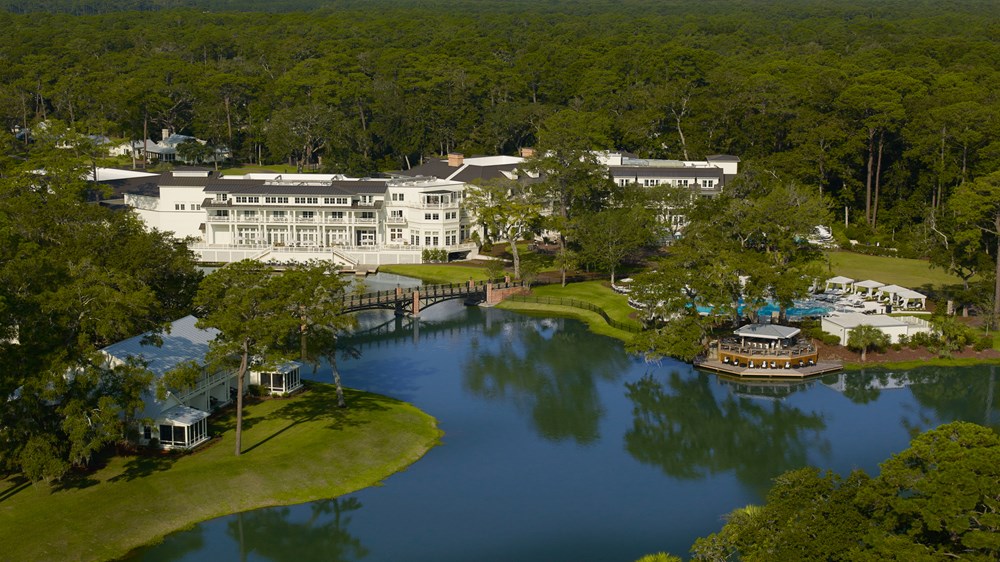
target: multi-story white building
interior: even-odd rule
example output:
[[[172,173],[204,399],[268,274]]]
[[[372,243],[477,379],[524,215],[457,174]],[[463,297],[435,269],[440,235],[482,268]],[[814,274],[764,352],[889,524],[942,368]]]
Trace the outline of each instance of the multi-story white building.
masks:
[[[481,179],[529,177],[517,171],[526,158],[510,156],[464,158],[461,154],[450,154],[447,159],[433,160],[388,178],[352,178],[331,174],[298,174],[252,173],[239,176],[220,176],[208,171],[174,171],[159,180],[157,193],[125,194],[125,201],[149,226],[192,240],[192,248],[205,262],[227,262],[248,258],[279,262],[297,261],[314,258],[329,259],[348,267],[368,270],[386,263],[421,263],[425,249],[444,250],[451,255],[475,253],[476,245],[469,241],[476,221],[463,207],[464,192],[469,183]],[[736,173],[739,158],[715,155],[703,161],[647,160],[620,153],[598,154],[616,184],[689,186],[695,196],[715,196]],[[680,228],[683,216],[667,217]]]
[[[420,263],[423,249],[442,249],[450,253],[474,251],[476,245],[464,242],[469,236],[472,222],[461,206],[464,182],[421,177],[403,177],[387,179],[357,179],[328,174],[248,174],[241,176],[218,176],[206,171],[178,171],[160,180],[158,194],[126,194],[125,201],[150,226],[194,241],[192,247],[204,261],[225,262],[246,258],[284,262],[314,258],[331,259],[347,266],[364,268],[386,263]]]

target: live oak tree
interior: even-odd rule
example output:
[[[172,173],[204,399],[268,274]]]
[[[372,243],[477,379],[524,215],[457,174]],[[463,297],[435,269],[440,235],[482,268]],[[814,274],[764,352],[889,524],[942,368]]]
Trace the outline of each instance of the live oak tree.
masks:
[[[242,451],[243,399],[246,375],[251,368],[265,368],[283,359],[283,342],[300,328],[300,318],[290,310],[287,296],[268,265],[252,260],[245,260],[229,264],[209,275],[203,280],[194,301],[199,318],[196,325],[201,328],[214,328],[220,332],[211,343],[206,361],[209,370],[236,368],[237,377],[235,453],[238,457]]]
[[[692,549],[695,561],[720,561],[736,558],[749,562],[768,560],[919,560],[956,559],[979,561],[995,560],[1000,552],[1000,469],[995,461],[1000,451],[1000,438],[993,430],[965,422],[953,422],[916,436],[908,448],[882,464],[878,476],[870,477],[860,470],[843,477],[808,467],[779,475],[763,506],[733,511],[721,531],[696,541]]]
[[[612,285],[615,281],[615,272],[622,262],[636,253],[640,249],[657,241],[658,228],[653,213],[642,205],[630,207],[612,208],[579,217],[574,226],[573,233],[580,248],[579,254],[581,260],[594,265],[600,270],[609,271]]]
[[[337,267],[329,262],[314,261],[289,267],[275,281],[282,298],[286,301],[287,313],[297,319],[297,327],[292,336],[288,351],[297,346],[300,360],[318,365],[320,359],[325,358],[330,364],[333,372],[338,408],[346,407],[339,371],[336,361],[338,337],[355,324],[354,316],[343,314],[343,305],[347,284],[340,275]]]
[[[732,185],[718,198],[699,201],[691,208],[683,235],[671,245],[666,256],[652,271],[636,276],[631,297],[644,305],[648,317],[657,326],[630,344],[635,351],[692,359],[704,346],[703,338],[714,325],[727,321],[736,326],[744,315],[752,318],[767,301],[775,301],[783,311],[793,305],[793,299],[804,297],[822,273],[819,249],[807,241],[814,227],[828,218],[825,202],[816,191],[789,184],[761,180],[752,175]],[[709,313],[701,316],[697,307]]]
[[[599,211],[607,206],[614,187],[604,166],[599,161],[592,151],[595,147],[608,146],[607,125],[590,113],[571,110],[563,110],[547,118],[541,127],[539,151],[523,165],[526,171],[539,175],[541,180],[537,186],[538,192],[550,211],[546,216],[545,225],[549,230],[556,232],[560,255],[566,258],[568,249],[567,239],[576,220],[582,215]],[[561,275],[561,282],[565,286],[568,261],[558,259]]]
[[[84,178],[92,163],[71,149],[44,146],[44,135],[31,145],[25,159],[3,162],[0,177],[0,397],[12,398],[0,412],[0,465],[9,470],[23,469],[31,479],[59,479],[71,465],[86,466],[97,452],[107,446],[128,441],[151,377],[141,364],[109,368],[95,350],[143,332],[157,330],[167,322],[187,313],[200,276],[188,250],[162,233],[147,231],[131,213],[114,212],[86,201],[90,188]]]
[[[487,239],[495,237],[508,243],[513,259],[514,277],[521,279],[521,262],[517,242],[537,227],[541,219],[542,203],[541,199],[531,185],[503,178],[486,180],[470,185],[464,196],[464,204],[475,218],[477,224],[484,229]]]
[[[966,251],[979,251],[992,256],[994,269],[993,314],[994,318],[1000,316],[1000,259],[996,256],[1000,255],[1000,171],[963,184],[956,189],[949,204],[955,215],[956,224],[955,243]]]

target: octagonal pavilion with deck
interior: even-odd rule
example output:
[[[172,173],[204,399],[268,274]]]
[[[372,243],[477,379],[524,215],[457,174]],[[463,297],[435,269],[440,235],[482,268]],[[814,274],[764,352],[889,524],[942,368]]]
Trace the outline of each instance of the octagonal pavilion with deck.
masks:
[[[732,375],[769,378],[782,377],[800,378],[840,370],[842,366],[841,362],[831,361],[820,362],[816,345],[810,341],[799,339],[801,329],[774,324],[748,324],[734,331],[732,335],[713,342],[708,358],[695,362],[696,366]]]

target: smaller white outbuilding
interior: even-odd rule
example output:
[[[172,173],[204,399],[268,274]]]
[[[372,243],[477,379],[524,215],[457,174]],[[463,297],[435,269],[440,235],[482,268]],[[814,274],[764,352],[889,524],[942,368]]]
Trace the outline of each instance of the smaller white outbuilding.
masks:
[[[853,313],[839,313],[824,317],[821,323],[822,330],[827,333],[838,336],[840,340],[840,344],[846,346],[852,329],[862,325],[867,325],[875,327],[890,337],[890,343],[898,343],[901,336],[911,337],[917,333],[930,333],[931,329],[929,323],[925,320],[910,316],[894,317],[883,315],[870,315],[851,312]]]

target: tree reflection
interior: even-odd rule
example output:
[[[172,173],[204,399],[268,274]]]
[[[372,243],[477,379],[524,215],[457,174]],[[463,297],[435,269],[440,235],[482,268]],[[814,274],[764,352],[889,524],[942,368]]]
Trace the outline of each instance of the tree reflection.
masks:
[[[957,420],[968,421],[988,426],[1000,430],[1000,416],[997,411],[1000,405],[996,395],[1000,390],[998,382],[998,369],[995,364],[973,367],[961,368],[933,367],[916,369],[906,372],[905,376],[914,397],[919,403],[934,412],[937,419],[929,419],[925,417],[917,421],[904,420],[912,433],[917,434],[938,424]]]
[[[826,424],[820,415],[806,413],[777,400],[765,400],[733,395],[718,397],[710,389],[710,375],[700,374],[696,377],[683,377],[674,371],[665,383],[649,375],[633,383],[626,384],[627,396],[633,403],[633,426],[625,435],[626,450],[640,462],[658,466],[667,474],[676,478],[697,479],[723,471],[733,471],[740,481],[761,491],[766,490],[775,475],[807,464],[807,448],[810,444],[803,433],[810,430],[817,441]]]
[[[362,508],[360,501],[352,497],[344,499],[321,500],[307,504],[310,510],[310,517],[304,522],[290,522],[291,509],[286,507],[257,510],[238,514],[228,525],[228,533],[238,542],[241,561],[245,561],[250,553],[273,560],[286,560],[290,557],[302,560],[345,561],[363,559],[369,553],[359,539],[349,534],[346,529],[351,519],[345,514]]]
[[[520,411],[529,413],[532,425],[543,438],[555,441],[570,439],[583,445],[599,439],[599,421],[603,413],[596,385],[596,380],[616,380],[627,367],[628,359],[607,340],[559,320],[532,320],[520,323],[512,330],[493,322],[483,334],[502,339],[496,352],[485,351],[477,346],[463,368],[463,386],[473,395],[490,400],[511,400]]]
[[[205,545],[202,525],[197,525],[190,529],[172,534],[163,539],[162,543],[153,548],[146,547],[135,551],[126,556],[123,560],[141,560],[145,562],[164,562],[183,559],[189,555],[203,550]]]

